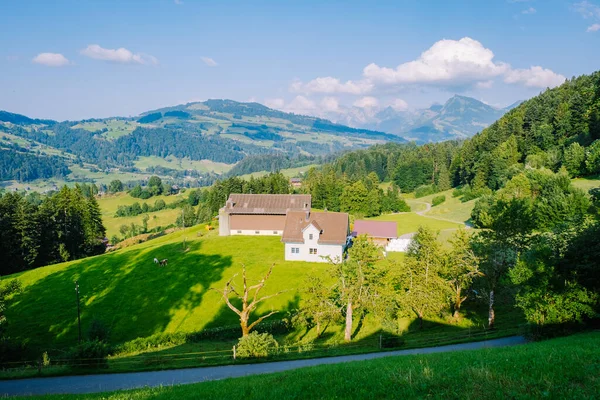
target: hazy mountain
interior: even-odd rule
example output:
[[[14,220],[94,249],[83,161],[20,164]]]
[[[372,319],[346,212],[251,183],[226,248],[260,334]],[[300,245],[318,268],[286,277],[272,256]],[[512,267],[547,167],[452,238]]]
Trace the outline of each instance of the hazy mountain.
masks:
[[[520,101],[505,108],[497,108],[470,97],[455,95],[443,104],[435,104],[426,109],[410,110],[396,110],[391,107],[375,112],[371,109],[352,107],[344,110],[336,115],[327,115],[332,119],[347,125],[386,132],[419,142],[434,142],[453,139],[470,137],[479,132],[513,108],[519,105]]]

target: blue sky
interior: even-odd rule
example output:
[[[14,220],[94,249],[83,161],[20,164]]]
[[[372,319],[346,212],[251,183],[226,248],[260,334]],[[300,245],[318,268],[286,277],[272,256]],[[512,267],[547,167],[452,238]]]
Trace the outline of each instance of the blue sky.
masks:
[[[257,101],[280,109],[317,115],[323,111],[344,113],[350,106],[379,109],[390,105],[399,110],[424,107],[436,102],[442,102],[455,93],[472,96],[493,105],[503,106],[535,95],[545,87],[558,85],[565,78],[596,71],[600,66],[600,1],[507,0],[489,1],[353,1],[341,2],[305,1],[200,1],[186,0],[92,1],[0,0],[0,109],[42,118],[67,119],[134,115],[158,107],[213,98],[228,98],[241,101]]]

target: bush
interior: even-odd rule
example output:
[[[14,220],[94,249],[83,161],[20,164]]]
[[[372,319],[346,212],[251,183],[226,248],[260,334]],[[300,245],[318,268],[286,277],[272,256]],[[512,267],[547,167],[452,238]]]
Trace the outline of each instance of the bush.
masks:
[[[106,358],[109,352],[109,349],[107,345],[99,341],[85,341],[80,344],[72,348],[68,355],[68,364],[74,368],[107,368],[108,366]]]
[[[91,341],[97,341],[106,343],[108,339],[109,333],[109,329],[101,320],[93,319],[88,329],[88,339]]]
[[[419,198],[427,196],[433,194],[437,192],[437,187],[436,189],[434,185],[424,185],[417,187],[415,190],[415,198]]]
[[[397,348],[403,346],[405,342],[404,339],[398,336],[383,336],[381,339],[381,347],[384,348]]]
[[[240,338],[236,347],[236,353],[239,358],[254,358],[265,357],[277,351],[278,344],[271,334],[265,333],[259,333],[255,331],[249,334],[248,336]]]
[[[435,206],[439,205],[445,202],[446,198],[445,195],[441,195],[439,196],[435,196],[432,200],[432,205]]]

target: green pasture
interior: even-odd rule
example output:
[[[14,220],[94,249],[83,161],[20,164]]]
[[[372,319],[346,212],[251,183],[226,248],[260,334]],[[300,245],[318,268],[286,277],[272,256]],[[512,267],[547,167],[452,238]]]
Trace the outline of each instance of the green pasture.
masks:
[[[139,157],[134,163],[137,168],[141,169],[145,169],[152,166],[161,166],[182,171],[187,170],[196,170],[202,172],[214,172],[220,174],[229,171],[233,165],[206,160],[193,160],[186,158],[181,159],[173,156],[169,156],[165,158],[154,156],[149,156],[145,157]]]
[[[385,214],[378,217],[371,218],[371,219],[381,221],[392,221],[397,222],[398,236],[408,233],[416,232],[420,226],[426,226],[435,231],[450,230],[454,230],[465,226],[464,224],[449,221],[430,218],[413,213],[399,213],[395,214]]]

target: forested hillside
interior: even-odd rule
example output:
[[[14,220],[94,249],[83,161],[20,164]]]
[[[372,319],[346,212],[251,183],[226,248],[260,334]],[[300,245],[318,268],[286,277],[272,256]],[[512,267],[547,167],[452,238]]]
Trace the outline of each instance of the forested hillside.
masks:
[[[381,180],[395,181],[404,192],[410,192],[423,185],[433,185],[432,190],[445,190],[451,187],[467,185],[474,190],[499,189],[508,181],[526,168],[546,168],[556,172],[564,167],[571,177],[600,174],[600,87],[600,72],[572,79],[554,89],[550,89],[516,107],[479,134],[464,141],[451,141],[420,146],[396,144],[377,145],[365,150],[349,152],[329,165],[339,175],[345,174],[351,178],[364,177],[374,170]]]

